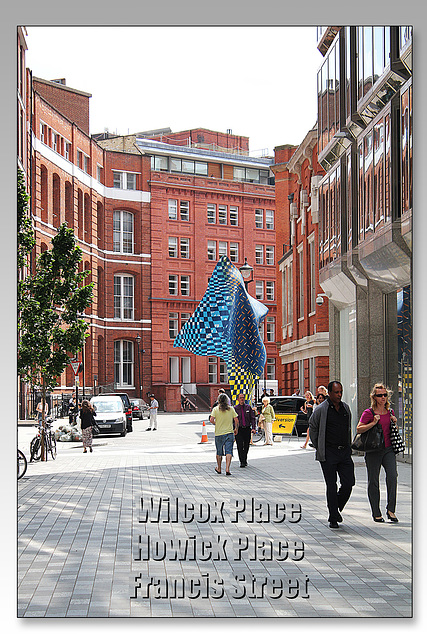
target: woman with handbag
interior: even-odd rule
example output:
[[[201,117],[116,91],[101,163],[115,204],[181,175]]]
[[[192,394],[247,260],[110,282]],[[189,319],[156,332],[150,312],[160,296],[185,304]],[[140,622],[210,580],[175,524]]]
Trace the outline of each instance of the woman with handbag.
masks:
[[[262,425],[265,431],[265,445],[273,445],[272,430],[272,424],[275,419],[275,414],[274,410],[270,404],[270,399],[268,396],[264,396],[262,399],[263,408],[262,408],[260,417]]]
[[[87,400],[83,400],[82,405],[80,412],[81,425],[83,445],[83,453],[87,453],[87,448],[88,446],[91,453],[93,451],[92,446],[92,427],[97,425],[94,418],[96,414],[94,407]]]
[[[383,466],[386,476],[387,498],[386,516],[392,522],[398,522],[395,512],[397,489],[397,472],[396,457],[392,443],[392,431],[397,421],[393,411],[390,407],[390,390],[382,383],[376,383],[370,393],[371,407],[363,412],[357,427],[357,433],[360,434],[380,425],[384,438],[384,447],[370,451],[366,451],[365,456],[368,478],[368,498],[371,506],[373,521],[379,523],[384,522],[380,508],[380,492],[379,479],[381,466]]]

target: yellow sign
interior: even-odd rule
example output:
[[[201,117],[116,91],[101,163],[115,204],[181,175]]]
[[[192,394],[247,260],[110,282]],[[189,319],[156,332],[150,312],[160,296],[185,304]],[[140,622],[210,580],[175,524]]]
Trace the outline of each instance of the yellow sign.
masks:
[[[272,426],[272,433],[276,435],[292,434],[293,429],[297,418],[297,414],[276,414],[276,418]]]

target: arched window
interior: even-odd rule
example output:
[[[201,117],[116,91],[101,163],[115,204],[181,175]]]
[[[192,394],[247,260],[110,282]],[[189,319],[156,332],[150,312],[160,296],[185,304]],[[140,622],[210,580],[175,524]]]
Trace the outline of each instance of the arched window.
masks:
[[[60,200],[61,196],[60,187],[60,179],[58,175],[54,172],[52,179],[52,186],[53,222],[54,226],[60,227]]]
[[[66,181],[65,186],[65,220],[69,228],[74,228],[74,213],[73,192],[73,188],[70,182]]]
[[[40,168],[41,182],[41,218],[43,222],[48,222],[48,173],[46,167],[42,164]]]
[[[89,194],[85,194],[84,197],[84,240],[90,243],[92,239],[92,221],[91,200]]]
[[[102,202],[98,201],[97,204],[97,231],[98,243],[98,247],[102,249],[104,248],[104,210]]]
[[[113,250],[116,252],[128,254],[133,253],[133,214],[126,211],[118,211],[113,211]]]
[[[83,229],[83,193],[81,189],[78,189],[78,227],[77,236],[81,238],[84,236]]]
[[[133,359],[134,347],[133,342],[125,340],[119,340],[114,342],[114,383],[116,388],[133,387],[133,374],[134,364]]]
[[[133,276],[122,274],[118,274],[114,276],[114,318],[124,320],[133,319],[134,315],[134,280]]]

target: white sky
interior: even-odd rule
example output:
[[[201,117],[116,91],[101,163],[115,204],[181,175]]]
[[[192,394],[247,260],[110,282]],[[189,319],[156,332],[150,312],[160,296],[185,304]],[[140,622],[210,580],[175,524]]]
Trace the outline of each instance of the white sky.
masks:
[[[222,27],[106,27],[27,27],[27,63],[34,75],[48,80],[65,77],[67,86],[90,93],[90,133],[100,133],[106,128],[120,134],[167,127],[175,131],[200,127],[224,132],[229,128],[237,135],[250,136],[250,151],[268,149],[271,155],[275,146],[286,144],[299,144],[316,122],[316,73],[323,59],[316,47],[316,27]]]

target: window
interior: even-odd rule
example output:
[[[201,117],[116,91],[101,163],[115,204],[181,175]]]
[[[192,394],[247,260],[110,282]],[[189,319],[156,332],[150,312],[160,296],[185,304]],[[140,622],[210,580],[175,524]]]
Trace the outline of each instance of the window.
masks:
[[[132,190],[136,190],[136,174],[134,173],[121,172],[117,171],[113,171],[113,184],[114,188]]]
[[[102,182],[102,169],[103,169],[101,165],[97,164],[97,178],[98,182]]]
[[[209,357],[208,362],[208,377],[209,383],[217,383],[217,358],[215,357]]]
[[[170,237],[168,241],[169,249],[169,257],[173,258],[177,258],[178,256],[178,239],[175,237]]]
[[[168,283],[169,289],[169,294],[172,295],[178,295],[178,276],[176,275],[169,275]]]
[[[187,173],[194,173],[194,168],[195,170],[194,163],[194,162],[195,161],[182,159],[182,172]]]
[[[298,286],[299,290],[298,301],[298,318],[304,318],[304,275],[303,256],[303,252],[301,249],[298,253]]]
[[[71,144],[67,142],[65,144],[65,149],[64,154],[66,159],[69,160],[70,160],[71,150]]]
[[[232,242],[230,242],[230,260],[233,262],[238,262],[239,258],[238,245],[238,243]]]
[[[264,342],[265,338],[265,332],[264,321],[262,321],[259,326],[259,331],[262,342]]]
[[[214,241],[208,241],[207,246],[208,261],[209,260],[216,261],[216,242]]]
[[[207,220],[209,224],[216,224],[216,205],[214,204],[208,204],[207,207]]]
[[[274,265],[274,246],[266,246],[265,253],[266,251],[266,264],[269,265]]]
[[[134,295],[134,279],[132,276],[122,275],[114,275],[114,317],[122,320],[133,319]]]
[[[267,315],[266,322],[266,337],[267,341],[271,342],[275,342],[275,318],[269,318]]]
[[[190,318],[191,316],[191,314],[186,312],[182,312],[184,313],[181,313],[181,330],[183,327]]]
[[[168,158],[163,156],[155,156],[153,157],[152,158],[152,167],[154,170],[163,171],[167,171],[168,169]]]
[[[275,380],[276,378],[276,372],[275,359],[273,358],[267,358],[266,367],[266,378],[269,380]],[[302,388],[304,387],[299,387]]]
[[[54,151],[59,152],[60,146],[60,144],[59,135],[55,133],[53,135],[53,147]]]
[[[47,144],[47,125],[42,123],[41,122],[40,129],[40,137],[42,143]]]
[[[272,210],[266,210],[265,215],[265,223],[266,229],[274,229],[274,211]]]
[[[113,211],[113,251],[121,253],[129,254],[133,253],[133,214],[125,211]]]
[[[169,366],[170,382],[173,384],[178,384],[179,382],[179,357],[170,357],[169,360]]]
[[[219,241],[218,244],[218,258],[220,258],[222,256],[227,256],[227,242]]]
[[[264,248],[263,245],[256,245],[255,248],[255,254],[256,264],[263,264],[264,260],[263,256],[264,252]]]
[[[178,334],[179,329],[178,328],[178,313],[169,313],[169,338],[174,339]]]
[[[89,157],[83,154],[83,169],[85,173],[89,173]]]
[[[188,276],[181,275],[181,295],[184,296],[189,296],[190,294],[190,277]]]
[[[267,281],[266,284],[266,299],[269,300],[274,300],[275,298],[274,285],[274,281]]]
[[[180,216],[181,220],[188,221],[189,221],[189,201],[180,201]]]
[[[238,226],[238,207],[233,206],[229,206],[229,217],[230,225],[233,226]]]
[[[190,257],[189,252],[189,246],[190,241],[189,238],[181,238],[180,241],[180,254],[181,258],[186,258],[186,259]]]
[[[218,205],[218,220],[219,224],[226,225],[227,223],[227,206],[225,205]]]
[[[256,228],[263,228],[263,219],[264,221],[263,210],[261,209],[255,209],[255,224]]]
[[[178,158],[170,158],[170,170],[174,172],[181,172],[182,161]]]
[[[208,174],[208,166],[207,162],[197,162],[196,160],[195,165],[195,173],[199,175],[203,175],[207,176]]]
[[[310,304],[309,313],[313,313],[315,310],[315,256],[314,237],[309,243],[309,258],[310,262],[309,267],[309,284],[308,282],[309,290],[309,298]]]
[[[77,152],[77,166],[80,168],[82,168],[82,159],[83,155],[81,151],[79,149]]]
[[[116,388],[133,387],[133,342],[124,340],[114,341],[114,384]]]
[[[177,200],[172,199],[168,199],[168,215],[169,219],[176,220],[177,220]]]
[[[262,300],[264,297],[264,282],[262,281],[256,281],[256,299]]]
[[[256,169],[248,167],[233,167],[233,174],[234,180],[247,182],[264,184],[268,184],[269,174],[270,173],[268,169],[263,170],[261,169]]]

